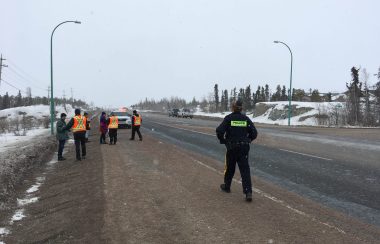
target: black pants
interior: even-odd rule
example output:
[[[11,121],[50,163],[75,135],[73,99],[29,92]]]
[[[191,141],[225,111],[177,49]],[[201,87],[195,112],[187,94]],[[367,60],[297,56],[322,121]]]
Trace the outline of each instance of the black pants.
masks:
[[[236,162],[239,168],[242,179],[243,192],[244,194],[248,193],[252,193],[252,185],[251,181],[250,168],[248,160],[248,156],[250,147],[248,143],[243,145],[239,145],[233,146],[227,150],[226,157],[224,179],[227,188],[231,187],[231,183],[235,172]]]
[[[86,156],[86,142],[85,133],[87,132],[83,131],[84,132],[80,131],[82,132],[76,132],[74,133],[74,137],[76,152],[76,157],[77,159],[81,159],[81,155],[84,156]],[[82,150],[82,154],[81,152]]]
[[[64,147],[66,140],[59,140],[58,151],[58,159],[62,158],[62,154],[63,154]]]
[[[142,136],[140,132],[140,126],[133,126],[132,129],[132,134],[131,139],[133,139],[134,141],[135,135],[136,131],[139,137],[141,141],[142,140]]]
[[[100,138],[100,144],[105,143],[106,138],[105,133],[101,133]]]
[[[110,144],[114,143],[115,145],[117,141],[117,129],[109,129]]]

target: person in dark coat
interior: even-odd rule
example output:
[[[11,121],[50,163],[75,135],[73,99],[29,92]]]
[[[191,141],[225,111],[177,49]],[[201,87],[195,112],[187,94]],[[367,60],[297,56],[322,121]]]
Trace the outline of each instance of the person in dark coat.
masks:
[[[132,134],[130,140],[134,140],[136,131],[139,137],[140,141],[142,141],[142,136],[140,132],[140,127],[142,123],[142,119],[140,115],[138,114],[136,110],[133,110],[132,123]]]
[[[99,129],[101,134],[100,137],[100,144],[107,144],[106,141],[106,134],[108,130],[108,126],[107,122],[106,113],[104,112],[102,112],[100,119],[100,124]]]
[[[252,121],[245,115],[241,113],[242,109],[242,102],[239,100],[233,104],[233,112],[225,117],[222,123],[217,127],[216,131],[217,137],[221,144],[225,144],[227,149],[225,166],[224,183],[220,185],[221,190],[228,193],[230,192],[230,188],[235,171],[236,164],[237,162],[242,179],[243,192],[246,196],[246,201],[252,201],[252,187],[250,169],[248,157],[249,156],[250,144],[257,136],[257,131]]]
[[[58,161],[62,161],[66,159],[62,156],[63,154],[64,147],[66,140],[68,140],[69,139],[68,132],[67,130],[64,130],[66,124],[65,120],[67,115],[65,113],[61,113],[60,118],[61,119],[57,121],[56,126],[56,137],[58,141]]]
[[[76,159],[79,161],[86,158],[86,143],[85,139],[86,129],[86,117],[82,116],[81,114],[81,110],[79,109],[75,109],[75,115],[64,128],[65,130],[69,130],[72,128],[73,133],[74,137],[76,152]]]

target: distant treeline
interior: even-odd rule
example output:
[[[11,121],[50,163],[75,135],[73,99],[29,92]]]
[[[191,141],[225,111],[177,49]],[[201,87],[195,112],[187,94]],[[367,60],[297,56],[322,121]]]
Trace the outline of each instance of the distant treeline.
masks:
[[[9,96],[7,91],[6,94],[2,96],[0,94],[0,110],[11,108],[24,106],[39,105],[49,105],[50,103],[50,99],[46,97],[41,97],[37,96],[33,97],[29,95],[23,97],[20,91],[19,91],[18,95],[14,96],[13,95]],[[62,105],[69,104],[73,106],[74,107],[88,107],[87,103],[81,100],[73,99],[58,98],[54,98],[54,101],[55,105]]]
[[[258,86],[254,92],[249,84],[246,88],[234,88],[229,90],[225,89],[219,90],[219,84],[214,84],[214,91],[210,93],[199,101],[195,97],[189,102],[184,99],[176,97],[166,98],[158,100],[147,98],[132,106],[144,110],[166,111],[172,108],[190,108],[194,109],[199,106],[205,112],[221,112],[230,111],[231,104],[238,99],[242,100],[244,105],[244,110],[248,112],[254,111],[256,104],[260,102],[288,101],[290,91],[283,85],[277,85],[273,92],[268,85]],[[369,75],[364,67],[362,71],[361,79],[359,79],[359,68],[352,67],[351,72],[352,80],[346,83],[347,90],[336,101],[343,102],[347,105],[341,110],[345,114],[347,125],[355,125],[370,126],[379,125],[380,117],[380,67],[377,76],[377,83],[371,87],[368,83]],[[291,101],[318,102],[332,102],[332,97],[338,95],[330,92],[321,94],[318,89],[311,89],[307,90],[292,88]]]

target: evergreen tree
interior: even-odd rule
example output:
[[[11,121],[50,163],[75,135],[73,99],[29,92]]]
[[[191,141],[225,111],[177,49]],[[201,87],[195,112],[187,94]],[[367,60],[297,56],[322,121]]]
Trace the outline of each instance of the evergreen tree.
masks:
[[[264,87],[261,87],[261,100],[262,102],[266,102],[265,94],[265,90]]]
[[[351,125],[357,125],[361,122],[362,116],[360,106],[360,98],[362,95],[362,84],[359,80],[359,70],[352,66],[351,70],[352,80],[350,84],[346,83],[346,86],[348,90],[347,93],[347,100],[346,104],[348,112],[348,123]]]
[[[228,100],[229,102],[228,95],[228,90],[226,90],[228,89],[224,90],[224,100],[225,98],[223,108],[224,111],[228,111],[229,110],[228,107]]]
[[[22,106],[22,97],[20,89],[19,92],[17,96],[16,95],[15,107],[19,107]]]
[[[322,99],[321,98],[318,90],[316,89],[315,88],[312,92],[311,97],[311,102],[321,102]]]
[[[329,92],[325,95],[325,101],[328,102],[332,102],[332,94],[333,93]]]
[[[2,109],[5,109],[10,108],[10,99],[7,91],[5,95],[4,94],[2,101],[3,99],[2,104]]]
[[[214,92],[215,108],[215,112],[218,112],[219,110],[219,95],[218,84],[215,84],[214,88]]]
[[[282,87],[281,94],[280,102],[281,101],[287,101],[288,99],[287,93],[285,85]]]
[[[245,90],[244,95],[245,95],[244,99],[243,104],[246,110],[249,111],[252,109],[252,105],[251,90],[250,85],[248,85]]]
[[[265,86],[265,100],[267,103],[270,99],[269,85],[267,83]]]
[[[255,103],[262,102],[261,99],[261,88],[262,87],[258,86],[255,96],[255,100],[257,102]]]

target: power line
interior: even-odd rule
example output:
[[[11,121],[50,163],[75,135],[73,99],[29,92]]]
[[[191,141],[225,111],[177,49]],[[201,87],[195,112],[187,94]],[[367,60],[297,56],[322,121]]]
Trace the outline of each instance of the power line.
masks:
[[[26,77],[22,75],[16,70],[9,66],[9,68],[8,66],[9,70],[19,77],[24,83],[28,83],[29,86],[30,83],[34,84],[35,87],[40,89],[44,89],[40,87],[35,84],[30,80],[26,78]]]
[[[17,78],[13,76],[9,76],[8,72],[6,75],[7,80],[12,81],[14,83],[18,83],[20,85],[24,86],[26,84],[28,86],[41,90],[45,91],[46,89],[33,85],[31,85],[31,84],[19,79],[15,79]],[[24,84],[20,84],[21,81]]]
[[[14,66],[19,72],[23,73],[23,75],[27,76],[29,79],[37,83],[39,83],[38,80],[39,79],[36,79],[27,72],[25,71],[17,65],[11,60],[8,59],[8,62]]]
[[[8,85],[14,88],[15,89],[16,89],[25,94],[27,93],[23,91],[19,88],[15,86],[3,79],[0,81],[2,81]]]

